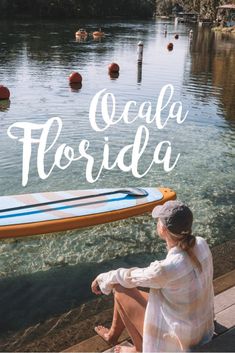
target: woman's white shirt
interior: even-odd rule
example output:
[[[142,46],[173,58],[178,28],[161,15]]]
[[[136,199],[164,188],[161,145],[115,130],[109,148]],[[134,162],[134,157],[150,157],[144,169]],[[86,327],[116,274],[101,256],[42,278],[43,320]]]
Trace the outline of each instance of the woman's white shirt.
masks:
[[[100,288],[103,293],[108,295],[112,290],[114,284],[119,284],[127,288],[132,288],[140,286],[150,288],[149,297],[145,315],[143,338],[143,352],[170,352],[187,351],[193,346],[210,340],[213,334],[214,328],[214,303],[213,280],[213,266],[211,253],[207,243],[202,237],[196,237],[196,243],[193,249],[195,254],[201,263],[203,270],[201,274],[194,266],[187,253],[176,247],[170,249],[165,259],[161,261],[155,261],[145,268],[133,268],[127,269],[121,268],[100,274],[97,278]]]

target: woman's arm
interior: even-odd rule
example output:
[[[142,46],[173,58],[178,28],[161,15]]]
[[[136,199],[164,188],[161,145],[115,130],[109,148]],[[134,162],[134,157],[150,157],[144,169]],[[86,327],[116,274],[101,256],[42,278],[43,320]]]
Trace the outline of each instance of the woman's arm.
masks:
[[[100,289],[99,284],[96,278],[92,283],[91,285],[91,289],[93,293],[97,295],[102,294],[101,290]]]
[[[167,276],[164,275],[164,270],[161,261],[155,261],[145,268],[131,268],[129,269],[121,268],[104,273],[98,275],[96,279],[92,282],[92,292],[99,295],[101,290],[101,292],[107,295],[111,292],[114,285],[119,284],[127,288],[133,288],[139,286],[151,288],[160,288],[164,286],[168,280]]]

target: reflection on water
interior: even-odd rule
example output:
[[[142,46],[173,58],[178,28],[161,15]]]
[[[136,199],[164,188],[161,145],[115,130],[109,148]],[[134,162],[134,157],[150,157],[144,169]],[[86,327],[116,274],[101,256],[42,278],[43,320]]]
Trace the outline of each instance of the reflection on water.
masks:
[[[142,63],[138,63],[137,66],[137,83],[141,83],[142,79]]]
[[[234,71],[235,63],[235,36],[203,29],[202,28],[196,32],[195,39],[192,43],[191,48],[191,59],[192,57],[191,72],[192,78],[194,78],[204,86],[208,85],[205,90],[205,95],[210,89],[210,94],[217,93],[212,91],[215,90],[221,89],[217,95],[221,103],[221,109],[223,109],[223,114],[226,119],[234,121],[235,117],[235,75]]]
[[[74,92],[78,92],[82,87],[82,83],[70,83],[71,91]]]
[[[10,106],[10,100],[8,99],[6,100],[0,100],[0,112],[3,112],[9,110]]]

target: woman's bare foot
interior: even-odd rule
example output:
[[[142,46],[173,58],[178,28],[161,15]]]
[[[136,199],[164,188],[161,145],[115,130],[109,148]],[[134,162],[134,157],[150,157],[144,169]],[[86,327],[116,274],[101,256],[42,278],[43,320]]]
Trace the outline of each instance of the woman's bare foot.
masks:
[[[134,353],[132,352],[136,353],[137,351],[135,346],[125,346],[117,345],[116,347],[115,345],[114,352],[117,353]]]
[[[95,332],[108,343],[115,345],[117,343],[118,337],[117,337],[113,334],[112,334],[111,330],[101,325],[94,327]]]

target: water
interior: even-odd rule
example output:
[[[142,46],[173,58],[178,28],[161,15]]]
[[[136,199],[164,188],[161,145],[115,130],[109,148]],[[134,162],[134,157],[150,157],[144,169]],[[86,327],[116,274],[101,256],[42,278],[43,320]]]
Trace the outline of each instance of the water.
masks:
[[[235,37],[215,33],[207,29],[194,30],[193,41],[188,38],[189,27],[178,25],[177,29],[169,21],[167,38],[163,34],[164,22],[159,21],[139,22],[76,22],[32,23],[0,23],[0,82],[9,87],[11,94],[10,105],[0,103],[0,194],[4,195],[69,189],[132,186],[160,186],[171,187],[177,192],[178,198],[187,202],[195,213],[194,231],[205,236],[211,246],[221,243],[232,238],[234,233],[234,219],[232,208],[234,193],[234,162],[235,72]],[[98,181],[93,184],[88,183],[85,176],[85,161],[74,162],[64,171],[55,168],[49,178],[41,180],[38,175],[36,165],[36,150],[33,146],[28,185],[22,188],[22,145],[19,141],[10,139],[7,135],[7,129],[12,124],[19,121],[45,123],[50,117],[59,116],[63,122],[63,127],[58,143],[67,143],[77,151],[80,141],[85,138],[90,141],[90,152],[96,159],[95,171],[99,169],[102,158],[105,135],[109,138],[111,162],[115,160],[121,148],[133,142],[138,126],[145,122],[139,119],[130,125],[120,123],[104,132],[96,132],[91,128],[88,117],[90,103],[95,93],[104,88],[115,95],[117,101],[116,114],[120,115],[127,101],[135,100],[138,106],[145,101],[150,101],[154,113],[158,96],[162,87],[170,82],[174,87],[174,101],[181,100],[184,112],[189,111],[186,121],[179,126],[172,119],[163,130],[158,130],[154,122],[149,125],[150,140],[140,163],[140,169],[143,173],[150,165],[156,145],[163,140],[169,140],[172,144],[172,161],[181,153],[176,167],[170,173],[166,173],[161,165],[156,165],[141,179],[134,178],[131,172],[123,172],[116,168],[111,171],[103,171]],[[155,226],[150,216],[142,216],[124,221],[83,230],[69,231],[58,234],[37,236],[25,239],[0,240],[0,271],[3,278],[45,271],[64,265],[83,265],[89,262],[100,262],[131,255],[157,254],[164,257],[164,247],[155,237]],[[108,34],[100,41],[94,41],[91,36],[85,42],[75,42],[74,34],[78,27],[85,27],[89,33],[100,27]],[[142,81],[138,82],[136,58],[137,43],[140,39],[144,42],[144,59],[142,69]],[[71,90],[67,78],[72,71],[79,71],[84,78],[81,90]],[[113,61],[118,62],[121,68],[119,78],[111,80],[107,72],[107,65]],[[46,156],[45,169],[49,170],[52,164],[55,151],[54,147]],[[174,44],[174,50],[170,52],[165,48],[171,40]],[[179,33],[179,40],[174,39],[175,32]],[[166,118],[167,110],[162,114]]]

